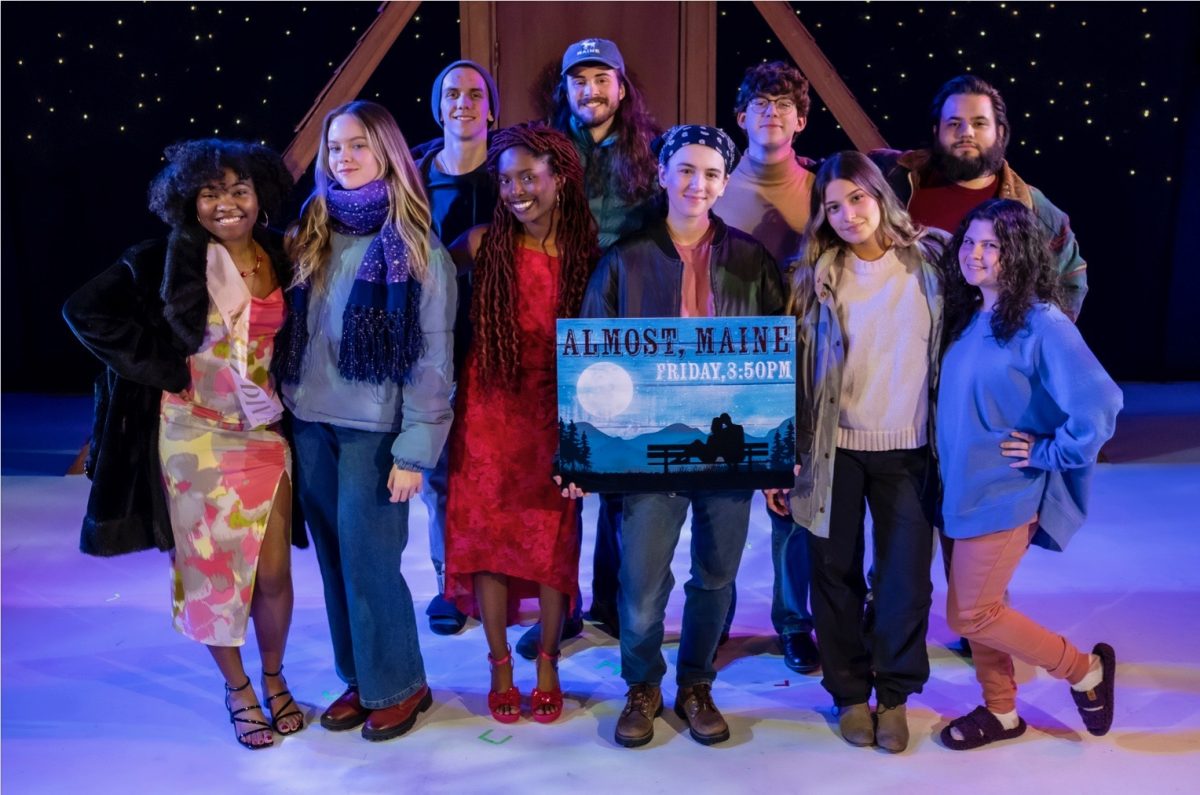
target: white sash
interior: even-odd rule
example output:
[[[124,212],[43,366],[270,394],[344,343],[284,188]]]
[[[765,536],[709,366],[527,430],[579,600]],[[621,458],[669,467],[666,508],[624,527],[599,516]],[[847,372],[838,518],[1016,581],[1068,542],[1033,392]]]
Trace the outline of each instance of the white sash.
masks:
[[[207,249],[207,284],[210,297],[229,330],[230,353],[229,362],[238,400],[251,427],[266,426],[282,418],[283,407],[277,396],[268,393],[247,377],[251,295],[229,253],[222,245],[210,242]]]

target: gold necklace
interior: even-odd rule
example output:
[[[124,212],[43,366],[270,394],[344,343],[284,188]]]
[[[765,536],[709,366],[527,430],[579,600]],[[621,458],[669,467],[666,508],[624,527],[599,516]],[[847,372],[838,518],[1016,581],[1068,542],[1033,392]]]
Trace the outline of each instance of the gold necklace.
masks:
[[[242,278],[254,277],[258,273],[264,259],[260,248],[255,244],[255,263],[253,268],[246,271],[241,271],[239,268],[239,273]]]

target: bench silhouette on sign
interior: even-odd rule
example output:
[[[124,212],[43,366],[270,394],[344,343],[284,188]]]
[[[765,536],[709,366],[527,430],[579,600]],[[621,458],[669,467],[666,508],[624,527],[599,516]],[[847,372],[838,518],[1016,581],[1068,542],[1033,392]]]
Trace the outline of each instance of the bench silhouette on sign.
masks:
[[[647,444],[647,462],[653,464],[661,464],[663,473],[669,473],[671,464],[683,464],[696,463],[693,459],[694,443],[688,445],[680,444]],[[739,464],[745,464],[745,471],[753,471],[755,463],[765,464],[768,460],[768,445],[764,442],[747,442],[742,445],[741,456],[731,455],[731,459],[735,458],[738,460],[726,460],[721,457],[728,469],[737,471]],[[699,463],[717,463],[701,461]]]

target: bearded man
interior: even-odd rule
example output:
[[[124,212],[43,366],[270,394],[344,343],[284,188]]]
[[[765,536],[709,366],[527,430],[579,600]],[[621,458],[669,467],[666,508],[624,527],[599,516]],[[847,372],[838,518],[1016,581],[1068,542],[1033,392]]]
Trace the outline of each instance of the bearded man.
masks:
[[[953,233],[968,212],[992,197],[1017,200],[1032,210],[1045,229],[1055,256],[1068,315],[1077,320],[1087,290],[1086,267],[1067,215],[1050,202],[1040,190],[1024,182],[1008,164],[1004,156],[1011,134],[1005,101],[995,88],[975,75],[961,75],[944,84],[932,103],[933,148],[906,151],[878,150],[869,153],[917,222]]]

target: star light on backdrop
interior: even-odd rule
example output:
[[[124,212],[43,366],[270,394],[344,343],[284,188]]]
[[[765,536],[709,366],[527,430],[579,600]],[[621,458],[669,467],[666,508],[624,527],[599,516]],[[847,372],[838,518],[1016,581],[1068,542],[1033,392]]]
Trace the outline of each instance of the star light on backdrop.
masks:
[[[1013,119],[1037,120],[1036,124],[1021,123],[1009,154],[1014,158],[1066,155],[1077,158],[1079,145],[1123,159],[1147,155],[1138,151],[1149,140],[1180,140],[1180,115],[1152,112],[1151,104],[1169,105],[1186,80],[1182,71],[1159,56],[1155,34],[1164,39],[1180,21],[1177,10],[1165,4],[1105,3],[975,3],[963,5],[866,2],[858,4],[795,4],[795,11],[890,143],[903,147],[916,145],[928,129],[927,105],[939,84],[957,73],[975,73],[1002,89]],[[787,57],[765,24],[754,26],[761,34],[746,36],[733,52],[738,59],[770,60]],[[722,23],[754,19],[735,4],[723,3],[719,15]],[[1170,182],[1175,174],[1159,164],[1139,169],[1142,178]],[[815,98],[812,113],[828,114],[828,108]],[[1029,109],[1039,104],[1057,112],[1038,115]],[[718,75],[736,85],[738,75]],[[1096,108],[1089,93],[1098,93]]]
[[[221,4],[143,4],[139,7],[100,4],[91,15],[74,5],[70,14],[8,6],[5,14],[54,15],[56,24],[43,34],[38,24],[4,47],[6,60],[22,72],[27,91],[6,107],[21,120],[27,144],[80,134],[133,136],[169,130],[165,138],[210,134],[250,135],[279,147],[321,85],[313,86],[313,62],[335,69],[375,15],[375,3],[299,4],[239,4],[229,15]],[[1170,7],[1129,4],[973,4],[969,6],[861,3],[857,4],[803,4],[795,9],[890,141],[909,141],[925,127],[901,129],[883,122],[914,120],[913,97],[921,109],[939,80],[959,72],[976,72],[1005,89],[1011,108],[1023,108],[1019,118],[1034,120],[1027,97],[1062,110],[1023,127],[1015,147],[1034,156],[1064,151],[1051,144],[1076,143],[1075,133],[1114,152],[1150,137],[1171,136],[1180,115],[1154,112],[1150,104],[1169,105],[1180,81],[1154,92],[1142,69],[1168,72],[1155,78],[1171,83],[1169,70],[1154,67],[1154,27],[1173,23]],[[749,5],[721,3],[718,31],[758,26],[769,34],[760,37],[740,36],[732,51],[734,60],[766,60],[787,55]],[[425,27],[423,16],[434,15],[437,34],[453,36],[457,7],[452,3],[426,3],[410,22],[395,48],[416,48]],[[262,49],[286,48],[276,60],[305,71],[281,85],[270,71],[256,74],[242,59]],[[372,87],[367,96],[423,105],[423,87]],[[220,112],[197,115],[195,98],[218,93],[227,100],[209,106]],[[1099,82],[1104,87],[1098,108],[1086,94]],[[1166,181],[1174,175],[1146,167],[1140,171]],[[57,75],[43,70],[48,59],[63,69]],[[251,58],[256,67],[272,67],[270,58]],[[818,101],[813,112],[827,115],[829,109]],[[154,118],[146,112],[156,105],[164,113]],[[432,58],[429,46],[417,49]],[[909,69],[920,76],[916,86]]]
[[[134,241],[162,233],[162,225],[146,211],[145,190],[169,142],[213,135],[253,139],[282,151],[318,94],[377,14],[378,2],[296,3],[42,3],[1,4],[4,194],[28,199],[7,204],[3,220],[5,294],[31,297],[4,306],[4,339],[38,338],[65,361],[50,374],[22,363],[45,355],[30,346],[5,345],[5,373],[33,372],[34,387],[85,391],[93,363],[69,338],[57,314],[66,293]],[[945,79],[974,71],[1003,89],[1013,129],[1008,154],[1018,173],[1070,214],[1095,284],[1080,324],[1085,332],[1117,334],[1102,325],[1137,289],[1150,299],[1166,294],[1170,279],[1158,271],[1132,285],[1120,277],[1130,260],[1170,263],[1174,219],[1193,97],[1199,13],[1195,4],[997,3],[795,3],[793,8],[891,146],[924,146],[931,136],[928,102]],[[390,108],[411,144],[440,134],[427,107],[429,85],[444,64],[459,57],[458,3],[425,2],[360,93]],[[716,121],[741,141],[731,104],[745,67],[789,56],[751,3],[721,2],[717,7]],[[815,96],[809,124],[796,142],[799,153],[817,158],[851,145],[824,104]],[[1110,340],[1133,372],[1151,367],[1161,341]],[[49,239],[72,269],[49,292],[36,276]],[[654,80],[660,64],[643,64],[636,70],[642,82]],[[98,195],[119,214],[98,212],[92,198]],[[1112,230],[1129,228],[1138,235],[1105,240]]]
[[[280,148],[287,145],[294,125],[376,15],[376,3],[241,3],[229,8],[216,4],[143,3],[139,6],[110,3],[72,5],[70,13],[56,13],[50,4],[5,5],[5,66],[15,65],[20,75],[5,74],[5,108],[21,119],[23,138],[30,146],[57,145],[76,136],[132,138],[160,149],[171,140],[208,135],[248,136]],[[418,46],[430,16],[439,37],[457,45],[457,5],[428,3],[413,18],[394,47],[397,54],[409,53],[427,61],[446,57],[445,46]],[[395,104],[423,103],[424,90],[395,81],[388,85],[374,85],[366,95]],[[275,80],[279,65],[286,65],[289,79]],[[45,69],[47,62],[59,67],[57,72]]]

